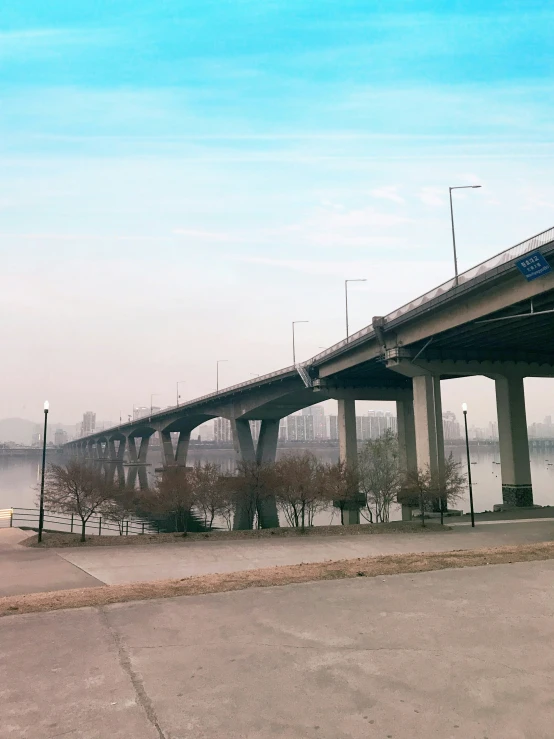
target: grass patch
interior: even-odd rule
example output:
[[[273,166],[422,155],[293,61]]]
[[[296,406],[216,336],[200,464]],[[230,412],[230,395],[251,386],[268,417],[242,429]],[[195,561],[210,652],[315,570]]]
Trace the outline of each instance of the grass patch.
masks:
[[[272,529],[260,529],[237,531],[219,531],[189,533],[185,535],[178,533],[133,535],[129,536],[97,535],[87,536],[85,542],[80,542],[80,534],[60,532],[44,532],[43,541],[39,546],[36,536],[31,536],[23,544],[27,546],[49,548],[104,546],[139,546],[160,544],[177,543],[185,545],[188,541],[209,540],[230,540],[322,536],[342,536],[383,534],[444,532],[450,529],[446,526],[441,526],[440,523],[430,522],[424,527],[417,521],[405,522],[396,521],[383,524],[364,524],[344,526],[317,526],[306,528],[303,533],[299,528],[284,527]]]
[[[258,587],[266,587],[306,582],[409,573],[500,564],[554,559],[554,542],[536,544],[433,553],[417,553],[361,558],[331,562],[275,567],[243,572],[210,575],[160,581],[108,586],[23,595],[0,598],[0,616],[85,607],[98,607],[116,603],[182,596],[234,591]]]

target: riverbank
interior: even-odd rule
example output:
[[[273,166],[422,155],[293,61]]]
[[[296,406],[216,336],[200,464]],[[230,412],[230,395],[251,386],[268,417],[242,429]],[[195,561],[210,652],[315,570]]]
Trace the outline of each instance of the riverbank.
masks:
[[[231,531],[221,530],[208,532],[180,533],[168,533],[125,536],[101,536],[93,535],[87,536],[85,542],[80,542],[80,534],[61,532],[44,532],[42,544],[38,544],[37,535],[30,536],[24,541],[25,546],[41,548],[135,546],[163,544],[184,544],[188,542],[203,540],[222,541],[291,538],[321,536],[345,536],[428,533],[446,532],[450,530],[448,526],[441,526],[438,522],[430,521],[423,527],[420,521],[393,521],[380,524],[364,524],[344,526],[318,526],[308,527],[303,531],[299,528],[285,527],[270,529],[260,529]]]

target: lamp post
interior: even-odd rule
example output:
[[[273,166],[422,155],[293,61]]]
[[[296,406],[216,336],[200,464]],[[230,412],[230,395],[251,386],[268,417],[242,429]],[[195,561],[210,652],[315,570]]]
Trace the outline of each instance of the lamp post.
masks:
[[[450,208],[451,216],[452,237],[453,243],[454,264],[455,270],[455,285],[458,286],[458,268],[456,246],[454,221],[453,210],[452,191],[459,189],[477,189],[481,188],[481,185],[469,185],[465,186],[459,186],[449,187]]]
[[[158,393],[151,393],[151,400],[150,411],[150,415],[152,415],[153,409],[153,397],[157,396],[160,394]]]
[[[179,385],[184,383],[186,381],[177,381],[176,385],[176,389],[177,393],[176,392],[177,397],[177,401],[176,405],[179,406],[179,398],[180,400],[179,391]]]
[[[225,362],[229,361],[225,359],[221,359],[216,361],[216,392],[219,392],[219,364]]]
[[[467,461],[468,473],[469,495],[470,502],[471,524],[472,527],[475,527],[474,509],[473,500],[472,482],[471,473],[471,465],[469,443],[467,419],[467,404],[463,402],[462,407],[464,418],[466,445]]]
[[[45,468],[46,446],[47,422],[49,407],[49,402],[45,400],[44,407],[44,423],[43,440],[42,463],[41,477],[40,498],[39,513],[38,536],[38,542],[42,543],[42,537],[44,521],[44,490]]]
[[[346,336],[347,342],[349,337],[349,328],[348,305],[348,283],[353,282],[365,282],[368,280],[364,278],[362,279],[345,279],[345,306],[346,328]]]
[[[307,323],[310,321],[304,320],[299,320],[297,321],[293,321],[292,324],[292,343],[293,361],[293,365],[296,366],[295,342],[295,325],[299,323]]]

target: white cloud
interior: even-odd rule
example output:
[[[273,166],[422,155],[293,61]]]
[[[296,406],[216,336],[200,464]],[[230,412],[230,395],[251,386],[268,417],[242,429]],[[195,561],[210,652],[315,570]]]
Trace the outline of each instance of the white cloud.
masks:
[[[398,188],[395,186],[382,186],[384,187],[377,188],[370,191],[370,195],[376,198],[385,199],[401,204],[405,202],[404,198],[401,197],[398,193]]]
[[[432,207],[444,207],[446,201],[445,200],[444,193],[441,189],[434,187],[425,187],[420,190],[418,195],[421,202]]]
[[[230,234],[223,232],[213,232],[201,230],[185,229],[175,229],[171,232],[176,236],[190,238],[198,241],[223,242],[227,242],[235,240]]]

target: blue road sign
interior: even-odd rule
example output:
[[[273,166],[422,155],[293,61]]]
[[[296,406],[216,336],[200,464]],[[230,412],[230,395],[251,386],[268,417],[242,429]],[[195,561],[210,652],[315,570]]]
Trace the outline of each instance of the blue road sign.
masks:
[[[552,268],[544,256],[539,252],[534,252],[524,256],[516,262],[518,268],[525,278],[529,281],[533,280],[552,271]]]

